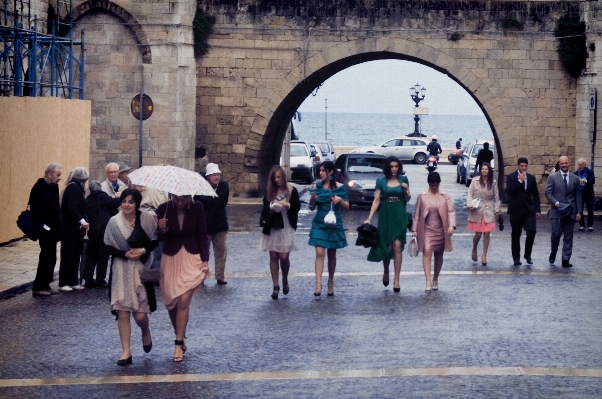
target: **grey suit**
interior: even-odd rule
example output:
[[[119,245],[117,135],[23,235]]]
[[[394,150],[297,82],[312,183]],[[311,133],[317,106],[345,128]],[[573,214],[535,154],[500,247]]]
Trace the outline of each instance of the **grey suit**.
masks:
[[[550,210],[548,214],[552,222],[551,249],[550,260],[555,259],[561,236],[564,236],[563,240],[562,259],[563,263],[569,261],[572,253],[573,236],[576,214],[582,214],[582,194],[579,188],[580,186],[579,178],[572,173],[568,172],[568,182],[565,186],[562,170],[549,175],[547,180],[545,192],[546,197],[551,206]],[[572,213],[567,217],[561,219],[559,210],[556,206],[556,203],[570,203],[572,207]]]

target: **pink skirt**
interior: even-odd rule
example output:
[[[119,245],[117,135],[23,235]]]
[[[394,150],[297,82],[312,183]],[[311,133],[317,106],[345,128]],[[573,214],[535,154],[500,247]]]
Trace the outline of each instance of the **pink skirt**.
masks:
[[[210,276],[210,270],[208,266],[203,267],[200,254],[190,254],[183,246],[175,256],[162,255],[160,268],[161,272],[161,284],[160,284],[162,299],[167,310],[171,310],[176,306],[178,298],[189,291],[194,290],[193,295],[198,291],[202,282]]]
[[[467,228],[468,230],[476,232],[491,232],[495,231],[496,227],[496,223],[495,222],[489,223],[485,223],[483,215],[480,223],[478,223],[469,221]]]

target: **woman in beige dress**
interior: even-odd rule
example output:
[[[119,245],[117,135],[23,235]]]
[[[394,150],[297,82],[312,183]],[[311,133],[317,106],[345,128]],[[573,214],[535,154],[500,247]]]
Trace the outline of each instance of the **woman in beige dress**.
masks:
[[[419,194],[417,201],[412,229],[412,236],[417,238],[419,251],[423,253],[423,265],[426,282],[426,292],[430,293],[431,289],[438,290],[438,279],[443,263],[443,252],[451,252],[453,248],[451,238],[456,227],[456,215],[454,205],[448,193],[439,190],[441,179],[438,172],[430,172],[427,179],[429,186],[428,190]],[[431,282],[431,260],[434,256],[434,274]]]

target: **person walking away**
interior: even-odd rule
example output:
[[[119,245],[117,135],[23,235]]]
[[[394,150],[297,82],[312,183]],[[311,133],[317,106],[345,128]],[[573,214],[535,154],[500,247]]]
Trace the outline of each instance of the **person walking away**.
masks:
[[[136,323],[141,329],[143,350],[146,354],[152,350],[152,340],[149,325],[148,314],[157,309],[153,283],[143,283],[142,274],[150,269],[152,262],[152,252],[157,244],[157,224],[154,217],[139,210],[141,199],[140,193],[134,189],[125,189],[119,199],[121,207],[120,212],[109,220],[103,238],[106,249],[112,255],[110,300],[112,313],[117,315],[118,327],[122,350],[122,354],[116,364],[120,366],[132,364],[130,315],[132,315]]]
[[[52,162],[47,165],[44,173],[44,177],[38,179],[30,191],[29,202],[32,218],[35,222],[44,224],[39,239],[40,252],[36,275],[33,283],[32,292],[32,296],[47,296],[60,293],[59,291],[51,288],[50,285],[54,276],[54,270],[57,259],[57,242],[61,241],[62,233],[62,217],[60,208],[58,183],[60,182],[62,174],[62,166],[58,163]]]
[[[172,200],[159,206],[157,211],[159,231],[159,239],[164,242],[163,254],[160,267],[161,277],[161,295],[174,329],[176,338],[173,358],[173,362],[181,362],[187,349],[185,342],[186,328],[189,320],[190,304],[193,296],[199,289],[203,281],[209,277],[210,271],[208,264],[209,254],[209,244],[205,214],[202,203],[193,200],[190,195],[180,196],[171,194]]]
[[[486,162],[490,165],[492,161],[494,157],[494,156],[493,152],[489,149],[489,142],[484,142],[483,147],[479,152],[477,156],[475,167],[475,175],[479,174],[481,169],[481,165]]]
[[[295,242],[295,231],[297,227],[298,215],[300,208],[300,201],[298,191],[286,181],[286,173],[280,165],[272,166],[268,179],[267,192],[263,199],[263,208],[262,215],[270,215],[269,221],[263,229],[259,246],[262,251],[269,251],[270,259],[270,269],[272,280],[273,290],[271,295],[272,299],[278,299],[279,289],[279,270],[282,270],[283,295],[287,295],[289,291],[288,275],[290,267],[290,261],[289,256],[290,252],[297,249]],[[277,219],[281,222],[276,228],[276,223],[270,223]]]
[[[456,142],[456,149],[461,149],[462,139],[463,138],[459,138]]]
[[[384,271],[382,280],[385,287],[389,286],[389,265],[392,258],[394,263],[394,281],[393,288],[394,292],[400,292],[400,275],[402,260],[402,255],[406,242],[406,234],[408,223],[408,217],[406,207],[411,197],[408,178],[402,175],[403,171],[402,164],[397,157],[391,156],[386,159],[383,170],[385,176],[377,180],[373,203],[370,210],[368,219],[364,223],[369,224],[375,212],[379,209],[378,224],[378,233],[379,243],[378,247],[370,249],[367,260],[371,262],[383,262]]]
[[[308,244],[315,247],[316,255],[315,263],[316,285],[314,296],[320,296],[322,288],[322,275],[324,267],[324,260],[326,253],[328,257],[328,296],[334,296],[334,275],[336,268],[336,249],[347,247],[347,242],[341,217],[340,208],[349,209],[348,195],[345,186],[338,182],[338,173],[332,161],[324,161],[319,168],[320,181],[312,185],[309,205],[310,211],[319,208],[312,222]],[[325,216],[332,210],[336,218],[335,225],[325,223]]]
[[[507,175],[505,193],[508,199],[508,208],[507,212],[510,217],[511,230],[511,250],[514,266],[519,266],[522,264],[520,260],[520,238],[523,228],[526,234],[524,258],[528,264],[534,264],[531,257],[536,231],[536,221],[540,216],[541,212],[540,197],[535,176],[527,173],[528,167],[528,162],[527,158],[522,157],[517,160],[518,170]]]
[[[438,137],[437,135],[433,135],[432,137],[432,141],[428,144],[426,149],[429,153],[429,155],[435,156],[435,157],[438,163],[439,160],[439,154],[442,153],[442,149],[440,145],[437,141]]]
[[[588,213],[587,224],[589,232],[593,232],[594,210],[594,203],[595,197],[593,185],[595,184],[595,176],[593,171],[586,166],[586,162],[584,158],[579,158],[578,163],[578,168],[574,173],[580,178],[580,188],[582,195],[582,210],[584,203]],[[580,232],[585,230],[585,218],[583,214],[579,222],[580,226],[579,228]]]
[[[127,187],[124,183],[119,180],[119,164],[112,162],[106,165],[106,173],[107,179],[103,182],[101,186],[103,191],[112,197],[119,198],[121,192],[125,190]]]
[[[109,288],[106,280],[106,276],[109,254],[105,249],[104,242],[104,236],[105,230],[110,218],[116,214],[121,202],[119,198],[113,198],[103,191],[100,182],[94,180],[89,183],[89,189],[90,193],[86,199],[86,219],[90,224],[90,228],[88,232],[88,242],[84,274],[85,288]],[[96,268],[96,279],[94,279],[94,272]]]
[[[215,265],[215,276],[218,285],[226,285],[225,274],[225,270],[228,246],[227,241],[227,235],[229,228],[226,208],[229,198],[229,186],[227,182],[221,179],[221,172],[217,164],[213,163],[208,163],[206,169],[205,178],[215,191],[218,197],[206,196],[195,196],[194,199],[202,203],[205,211],[205,216],[207,223],[207,232],[210,242],[213,246],[214,259]]]
[[[88,231],[89,225],[85,218],[86,214],[85,185],[89,177],[89,171],[84,167],[75,167],[70,173],[68,179],[68,183],[63,193],[61,207],[63,222],[63,238],[61,248],[61,259],[59,273],[59,291],[71,291],[74,289],[79,290],[83,289],[78,280],[78,274],[83,244],[83,238]]]
[[[545,192],[545,196],[551,206],[548,214],[552,222],[551,247],[551,252],[549,258],[549,263],[554,265],[560,241],[560,237],[563,236],[562,260],[562,267],[572,267],[570,260],[572,254],[574,223],[580,221],[582,212],[582,195],[579,178],[574,174],[569,172],[569,158],[566,156],[561,156],[558,161],[560,170],[548,176]]]
[[[468,216],[468,230],[476,232],[473,238],[472,260],[477,262],[477,246],[483,234],[483,250],[481,260],[483,266],[487,266],[487,254],[490,241],[490,234],[496,229],[496,217],[500,215],[500,203],[497,182],[493,177],[493,172],[489,163],[484,162],[481,166],[480,174],[477,178],[473,179],[469,188],[467,200]],[[477,200],[479,201],[478,206],[474,206]]]
[[[412,230],[412,236],[417,237],[419,252],[423,252],[423,266],[426,282],[425,292],[429,293],[433,290],[438,290],[438,277],[443,265],[443,253],[453,251],[451,238],[456,228],[456,213],[451,198],[448,193],[439,190],[441,179],[438,172],[430,172],[427,178],[429,189],[419,194],[416,205]],[[431,281],[431,260],[434,256],[434,273]]]

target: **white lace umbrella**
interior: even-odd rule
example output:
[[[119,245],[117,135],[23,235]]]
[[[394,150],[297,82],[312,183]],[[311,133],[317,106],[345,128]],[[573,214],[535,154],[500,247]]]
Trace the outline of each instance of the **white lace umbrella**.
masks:
[[[132,172],[128,176],[132,184],[149,187],[176,195],[193,195],[216,196],[215,191],[207,181],[198,173],[174,166],[168,165],[166,166],[144,166]]]

